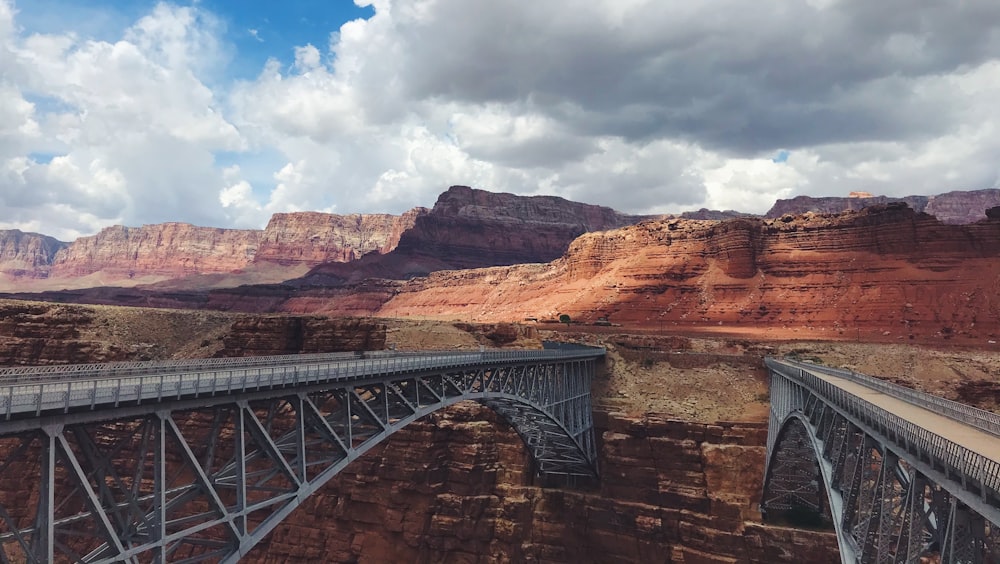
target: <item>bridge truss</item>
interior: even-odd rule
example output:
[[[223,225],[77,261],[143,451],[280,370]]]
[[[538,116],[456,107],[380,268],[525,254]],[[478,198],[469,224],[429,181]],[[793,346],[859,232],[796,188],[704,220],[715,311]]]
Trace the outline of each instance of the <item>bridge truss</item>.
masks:
[[[928,562],[947,564],[999,564],[1000,560],[1000,469],[996,456],[988,458],[945,439],[933,432],[872,404],[817,377],[816,373],[839,377],[920,406],[1000,437],[1000,416],[852,372],[769,358],[767,363],[771,376],[771,408],[768,443],[768,460],[761,508],[766,517],[783,516],[791,521],[810,516],[834,525],[843,562],[884,564]]]
[[[542,479],[597,477],[590,390],[596,360],[604,349],[459,353],[369,353],[364,356],[326,355],[154,363],[122,363],[52,368],[0,368],[0,414],[0,556],[0,562],[236,562],[308,497],[355,459],[407,424],[436,410],[464,400],[475,400],[497,411],[522,437]]]

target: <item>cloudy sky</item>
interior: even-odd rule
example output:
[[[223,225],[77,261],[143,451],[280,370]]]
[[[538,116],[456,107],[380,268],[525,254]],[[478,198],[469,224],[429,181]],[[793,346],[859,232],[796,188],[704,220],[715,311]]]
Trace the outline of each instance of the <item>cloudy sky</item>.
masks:
[[[261,228],[274,211],[399,212],[417,205],[430,206],[447,185],[460,184],[527,195],[551,194],[639,213],[670,213],[703,207],[763,212],[778,198],[799,195],[845,195],[854,189],[896,196],[997,187],[1000,165],[1000,3],[995,0],[538,0],[378,0],[200,1],[176,3],[133,0],[0,0],[0,227],[47,233],[67,241],[109,225],[185,221],[201,225]]]

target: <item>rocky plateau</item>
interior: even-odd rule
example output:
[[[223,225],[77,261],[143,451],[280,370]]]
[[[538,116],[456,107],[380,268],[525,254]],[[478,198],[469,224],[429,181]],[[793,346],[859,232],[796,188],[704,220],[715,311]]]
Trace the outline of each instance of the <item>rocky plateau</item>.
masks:
[[[609,208],[573,202],[554,197],[524,197],[453,186],[441,195],[432,210],[418,207],[399,216],[384,214],[339,215],[315,212],[275,213],[264,230],[214,229],[175,222],[133,228],[121,226],[107,227],[97,234],[66,243],[41,235],[16,231],[0,231],[0,289],[27,291],[110,286],[126,287],[151,286],[159,290],[196,289],[280,282],[308,275],[297,284],[327,283],[330,279],[355,280],[371,277],[406,278],[439,270],[550,261],[562,255],[572,240],[584,232],[621,227],[646,218],[617,213]]]

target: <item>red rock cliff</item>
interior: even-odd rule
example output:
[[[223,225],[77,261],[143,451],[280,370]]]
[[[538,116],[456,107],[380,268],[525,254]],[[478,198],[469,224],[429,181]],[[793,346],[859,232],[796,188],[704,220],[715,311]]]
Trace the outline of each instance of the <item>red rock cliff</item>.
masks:
[[[617,228],[632,224],[644,218],[622,214],[606,207],[578,203],[551,196],[526,197],[503,193],[494,193],[462,186],[454,186],[440,196],[431,213],[418,219],[413,230],[403,234],[399,246],[399,252],[429,255],[451,264],[453,268],[471,268],[489,265],[502,265],[551,261],[561,256],[575,238],[584,233]]]
[[[372,252],[383,254],[395,249],[403,232],[412,227],[416,219],[428,210],[416,207],[400,216],[385,214],[361,214],[339,215],[314,212],[280,213],[273,215],[264,231],[254,261],[267,261],[285,265],[302,263],[310,266],[326,262],[350,262]]]
[[[839,562],[835,535],[771,527],[761,524],[755,507],[762,477],[767,425],[754,423],[709,425],[667,420],[654,416],[636,418],[598,412],[602,477],[598,490],[544,489],[531,484],[530,460],[515,432],[483,407],[461,404],[410,425],[393,436],[385,446],[365,455],[310,498],[248,555],[248,561],[275,563],[313,561],[354,562],[563,562],[608,563],[658,562],[772,564],[806,562],[819,564]]]
[[[180,223],[166,223],[133,228],[118,226],[105,228],[95,236],[79,238],[54,256],[51,272],[52,277],[72,278],[102,272],[114,275],[158,275],[172,277],[194,274],[229,272],[246,267],[252,260],[260,240],[260,231],[209,228]]]
[[[1000,189],[987,189],[972,191],[955,191],[933,196],[908,196],[900,198],[881,196],[872,196],[863,192],[853,197],[820,197],[800,196],[786,200],[778,200],[764,216],[768,218],[778,218],[786,214],[799,215],[809,212],[824,213],[838,213],[846,211],[857,211],[867,207],[898,202],[903,202],[916,211],[927,213],[934,216],[944,223],[955,224],[966,224],[975,222],[986,218],[985,210],[1000,205]]]
[[[966,335],[992,338],[1000,333],[1000,220],[962,226],[948,225],[898,204],[852,214],[766,220],[741,219],[722,223],[676,220],[648,222],[614,231],[587,234],[574,241],[565,257],[545,265],[527,265],[434,274],[405,284],[381,309],[382,316],[433,316],[471,320],[519,320],[526,317],[551,318],[562,312],[590,322],[603,315],[615,321],[656,326],[686,324],[774,326],[817,326],[840,332],[857,328],[890,332],[893,337]]]
[[[441,195],[431,211],[417,217],[412,228],[402,233],[396,250],[384,256],[370,256],[350,265],[330,264],[318,267],[303,279],[302,283],[312,285],[338,285],[370,278],[407,279],[440,270],[477,268],[485,266],[548,262],[562,255],[574,239],[583,233],[617,228],[635,223],[645,218],[622,214],[610,208],[573,202],[558,197],[544,196],[527,197],[503,193],[494,193],[463,186],[453,186]]]
[[[0,273],[16,276],[43,277],[48,276],[49,266],[57,253],[67,245],[51,237],[35,233],[26,233],[19,230],[0,230]]]

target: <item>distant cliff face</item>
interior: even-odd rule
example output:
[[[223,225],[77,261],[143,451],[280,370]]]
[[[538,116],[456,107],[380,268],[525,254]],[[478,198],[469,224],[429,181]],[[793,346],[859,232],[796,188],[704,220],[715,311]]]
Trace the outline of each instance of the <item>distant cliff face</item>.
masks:
[[[881,196],[875,196],[865,193],[852,193],[852,197],[820,197],[800,196],[786,200],[778,200],[764,216],[768,218],[777,218],[787,214],[798,215],[810,212],[832,214],[848,211],[856,211],[872,206],[898,202],[904,202],[915,211],[927,213],[948,224],[967,224],[985,219],[987,209],[1000,205],[1000,188],[972,191],[955,191],[933,196],[908,196],[900,198]]]
[[[258,276],[243,283],[259,281],[259,273],[265,271],[276,282],[293,276],[273,266],[313,266],[327,262],[349,262],[369,253],[388,253],[397,246],[401,236],[427,209],[417,208],[398,216],[383,214],[368,215],[364,214],[340,215],[312,212],[276,214],[263,231],[210,228],[181,223],[166,223],[135,228],[120,226],[109,227],[94,235],[65,244],[47,236],[16,231],[0,231],[0,271],[8,281],[4,289],[30,291],[39,286],[31,279],[52,278],[50,286],[78,288],[103,284],[128,285],[174,279],[195,275],[232,274],[255,268]],[[232,285],[237,285],[241,279],[236,276]]]
[[[986,218],[986,210],[1000,205],[1000,189],[988,189],[990,190],[967,191],[954,191],[930,197],[927,206],[923,211],[936,217],[946,223],[962,224],[975,222]]]
[[[311,266],[327,262],[350,262],[372,252],[384,254],[395,249],[403,232],[412,227],[416,219],[428,211],[424,208],[415,208],[400,216],[385,214],[361,214],[339,215],[314,212],[280,213],[273,216],[264,231],[254,261],[259,262],[272,262],[285,265],[294,264],[307,264]]]
[[[301,281],[305,284],[328,285],[356,282],[369,278],[405,279],[438,271],[524,263],[548,262],[561,256],[575,238],[584,233],[617,228],[635,223],[646,217],[622,214],[610,208],[573,202],[558,197],[544,196],[527,197],[503,193],[494,193],[462,186],[453,186],[440,196],[432,210],[416,217],[411,228],[403,232],[394,251],[383,256],[370,256],[349,265],[325,264],[318,267]]]
[[[550,261],[562,256],[572,241],[583,233],[613,229],[633,224],[644,218],[622,214],[610,208],[574,202],[551,196],[526,197],[503,193],[494,193],[462,186],[454,186],[441,195],[430,213],[418,219],[411,231],[403,234],[398,249],[403,254],[428,255],[448,263],[454,268],[462,268]]]
[[[260,240],[260,231],[207,228],[181,223],[167,223],[134,228],[115,226],[106,228],[94,236],[80,238],[63,249],[53,259],[50,276],[65,278],[80,277],[99,272],[115,276],[133,277],[139,275],[183,276],[188,274],[229,272],[243,268],[252,261]]]
[[[0,273],[16,276],[25,276],[33,278],[49,276],[49,266],[57,253],[67,245],[51,237],[35,233],[26,233],[19,230],[0,230]]]
[[[605,317],[613,323],[659,327],[707,325],[730,327],[815,327],[838,334],[853,331],[877,332],[893,339],[966,337],[995,340],[1000,333],[1000,305],[994,299],[1000,289],[1000,220],[962,226],[948,225],[897,203],[838,216],[811,216],[773,220],[743,219],[720,223],[682,220],[650,221],[613,231],[586,234],[575,240],[564,257],[549,264],[512,266],[433,274],[401,285],[377,313],[385,317],[416,316],[485,321],[515,321],[530,317],[552,319],[564,312],[583,322]],[[327,313],[350,300],[312,304]],[[285,305],[297,312],[306,296],[296,296]]]

